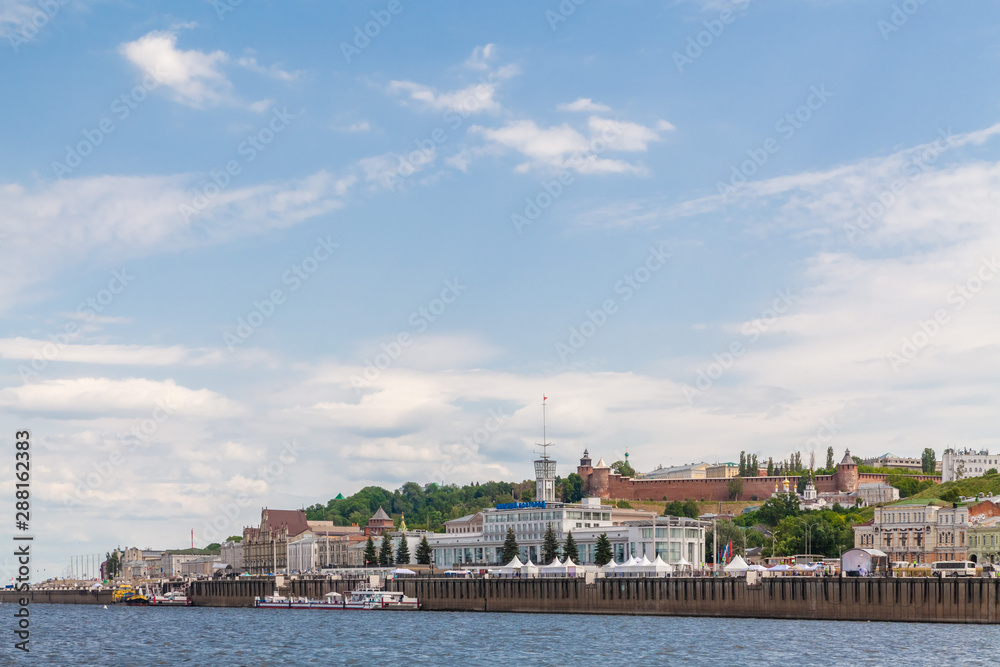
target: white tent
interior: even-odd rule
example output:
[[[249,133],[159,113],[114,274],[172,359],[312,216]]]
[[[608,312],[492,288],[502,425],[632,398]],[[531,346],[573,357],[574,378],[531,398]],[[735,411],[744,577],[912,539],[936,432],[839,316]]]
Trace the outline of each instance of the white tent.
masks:
[[[520,570],[522,577],[534,577],[538,575],[539,570],[538,566],[531,562],[530,557],[527,562],[523,564]]]
[[[516,555],[509,563],[498,568],[499,575],[512,576],[520,573],[523,564]]]
[[[675,566],[678,570],[682,570],[686,568],[690,569],[693,565],[682,556],[676,563]]]
[[[785,572],[791,569],[787,564],[782,563],[766,569],[767,571],[774,572]]]
[[[642,567],[646,566],[651,565],[652,562],[648,559],[646,555],[644,554],[641,560],[637,563],[636,562],[637,565]]]
[[[648,565],[642,568],[642,573],[652,576],[665,576],[672,572],[673,568],[658,555],[657,555],[656,559]]]
[[[753,564],[748,567],[748,571],[753,571],[757,572],[764,571],[767,569],[765,567],[759,564]]]
[[[749,567],[742,557],[738,555],[733,558],[731,562],[724,567],[724,571],[728,573],[745,572],[749,570]]]
[[[396,575],[414,575],[417,573],[411,569],[405,568],[396,568],[391,571],[391,574]]]
[[[620,577],[623,573],[619,572],[620,568],[613,559],[600,568],[600,571],[603,572],[605,577]]]

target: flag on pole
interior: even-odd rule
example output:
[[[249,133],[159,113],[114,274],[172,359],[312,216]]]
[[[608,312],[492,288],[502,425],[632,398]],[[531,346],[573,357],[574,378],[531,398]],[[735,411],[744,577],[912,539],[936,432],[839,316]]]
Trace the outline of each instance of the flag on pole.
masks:
[[[543,395],[543,404],[546,399],[547,401],[547,396]]]

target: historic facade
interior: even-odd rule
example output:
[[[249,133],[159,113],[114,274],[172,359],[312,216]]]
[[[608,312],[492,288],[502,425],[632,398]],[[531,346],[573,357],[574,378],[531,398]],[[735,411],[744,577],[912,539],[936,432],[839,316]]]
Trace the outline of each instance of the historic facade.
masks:
[[[731,499],[729,486],[730,480],[725,478],[685,479],[635,479],[614,473],[602,460],[595,466],[587,454],[581,460],[576,472],[584,479],[585,495],[607,499],[666,501],[691,499],[710,501],[726,501]],[[816,490],[821,493],[853,493],[858,491],[860,484],[886,482],[888,475],[860,473],[848,450],[833,475],[818,475],[814,477]],[[771,496],[777,486],[783,486],[786,480],[793,489],[800,478],[796,476],[743,477],[743,491],[738,495],[740,499],[750,500],[755,498],[763,500]],[[939,476],[913,476],[918,480],[929,479],[939,482]]]
[[[965,506],[954,507],[952,503],[936,500],[907,499],[896,503],[875,508],[873,522],[855,527],[855,547],[879,549],[889,555],[891,561],[901,561],[920,564],[931,563],[941,560],[965,560],[968,553],[968,534],[973,525],[970,521],[970,508]]]

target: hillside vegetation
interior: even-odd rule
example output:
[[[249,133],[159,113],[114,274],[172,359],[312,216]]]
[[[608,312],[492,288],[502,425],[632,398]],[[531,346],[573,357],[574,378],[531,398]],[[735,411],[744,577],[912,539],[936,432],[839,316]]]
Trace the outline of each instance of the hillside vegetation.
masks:
[[[953,482],[948,482],[934,485],[913,495],[914,498],[940,499],[955,502],[959,496],[986,496],[1000,494],[1000,475],[993,474],[980,477],[968,478]]]

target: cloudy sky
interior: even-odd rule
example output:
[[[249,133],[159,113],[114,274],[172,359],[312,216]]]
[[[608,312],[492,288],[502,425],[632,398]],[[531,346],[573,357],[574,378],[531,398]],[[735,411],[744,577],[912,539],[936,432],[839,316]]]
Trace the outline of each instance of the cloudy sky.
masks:
[[[994,447],[998,386],[1000,143],[998,91],[1000,12],[996,5],[800,0],[749,1],[425,3],[403,0],[345,3],[184,2],[180,3],[6,0],[0,4],[0,81],[6,94],[0,139],[0,420],[10,443],[0,473],[12,480],[14,432],[30,429],[36,577],[63,573],[71,555],[102,553],[114,546],[178,547],[215,541],[258,521],[260,507],[303,507],[369,485],[529,478],[533,445],[541,439],[541,395],[548,395],[548,429],[562,476],[572,472],[584,447],[611,462],[628,450],[638,470],[699,460],[736,460],[741,450],[777,458],[826,451],[917,456],[924,447]]]

